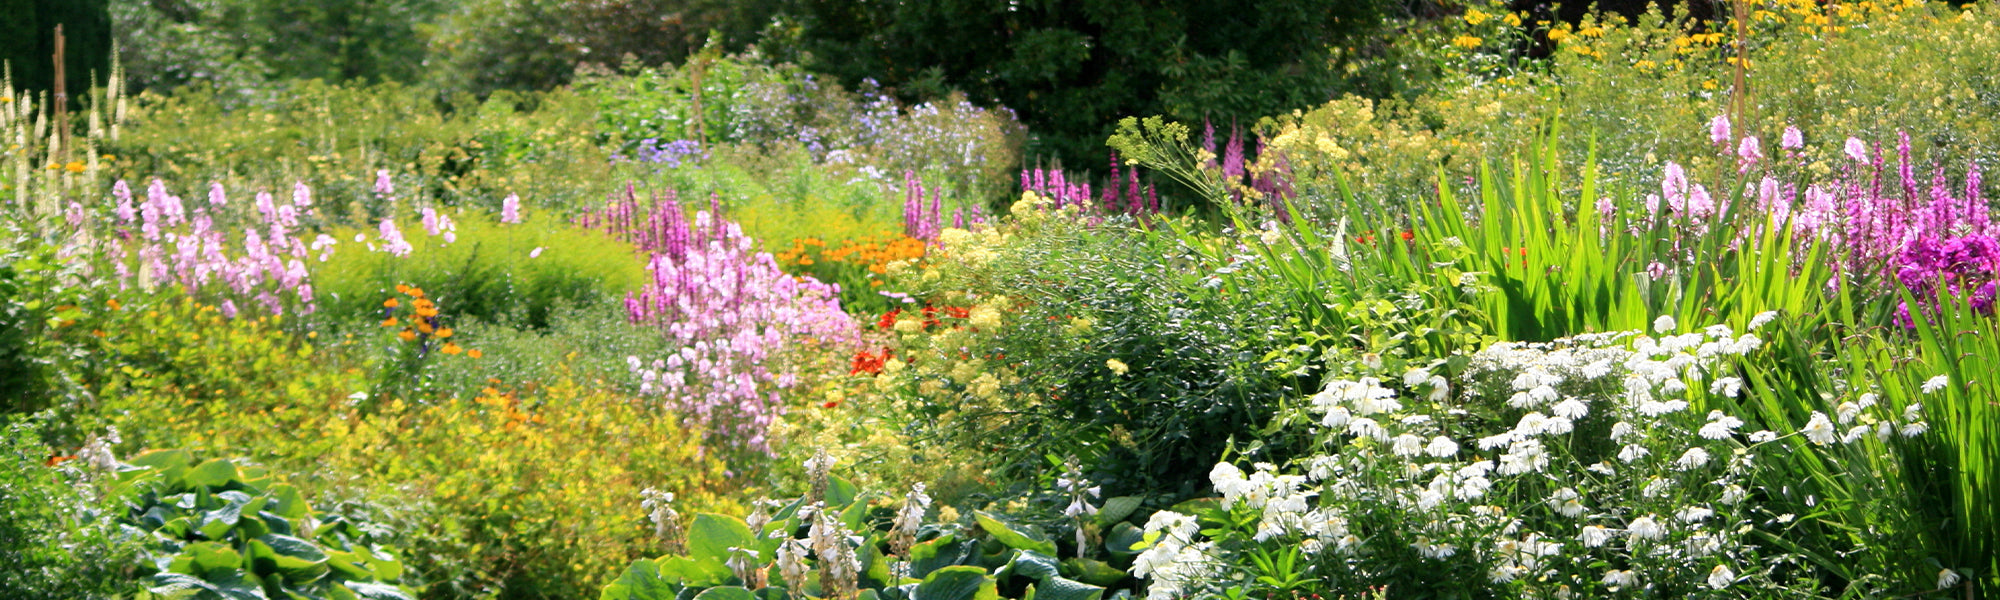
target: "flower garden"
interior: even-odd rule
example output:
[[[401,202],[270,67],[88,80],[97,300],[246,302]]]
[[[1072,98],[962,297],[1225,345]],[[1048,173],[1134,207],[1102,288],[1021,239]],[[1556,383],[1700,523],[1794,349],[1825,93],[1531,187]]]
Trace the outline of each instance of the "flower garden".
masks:
[[[2000,329],[2000,235],[1987,168],[2000,158],[2000,10],[1978,3],[1773,0],[1706,21],[1675,10],[1558,19],[1477,2],[1401,20],[1395,59],[1430,69],[1424,83],[1382,98],[1343,94],[1248,124],[1135,114],[1111,123],[1088,165],[1033,154],[1038,133],[1007,108],[954,93],[921,100],[835,83],[756,51],[591,75],[549,90],[448,98],[405,85],[292,81],[245,100],[202,87],[128,93],[119,64],[72,108],[6,81],[0,96],[0,597],[215,599],[985,600],[1767,598],[1992,598],[2000,583]]]

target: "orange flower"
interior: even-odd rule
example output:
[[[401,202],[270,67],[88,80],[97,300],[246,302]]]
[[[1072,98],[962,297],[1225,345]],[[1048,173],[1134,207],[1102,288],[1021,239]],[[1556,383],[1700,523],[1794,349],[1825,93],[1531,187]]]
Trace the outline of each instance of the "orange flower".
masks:
[[[415,332],[407,329],[401,331],[397,336],[406,342],[414,341],[417,336]]]
[[[474,359],[483,358],[483,352],[478,349],[471,349],[467,351],[467,356]]]
[[[460,353],[464,350],[461,347],[454,343],[447,342],[440,350],[446,354],[456,355]]]
[[[400,304],[399,300],[395,298],[391,298],[384,301],[383,306],[385,308],[392,309],[397,308]]]
[[[421,317],[436,317],[440,313],[434,308],[420,308],[415,311],[415,314]]]
[[[411,287],[405,284],[400,284],[400,283],[395,286],[395,290],[399,293],[407,295],[411,294]]]
[[[399,325],[399,321],[395,317],[391,317],[384,320],[381,324],[382,327],[395,327]]]
[[[439,328],[435,333],[436,337],[443,338],[448,338],[452,336],[454,332],[450,327]]]
[[[419,332],[427,334],[434,333],[434,329],[427,321],[417,321],[416,328]]]
[[[111,299],[107,300],[107,307],[113,310],[119,310],[122,305],[115,297]]]

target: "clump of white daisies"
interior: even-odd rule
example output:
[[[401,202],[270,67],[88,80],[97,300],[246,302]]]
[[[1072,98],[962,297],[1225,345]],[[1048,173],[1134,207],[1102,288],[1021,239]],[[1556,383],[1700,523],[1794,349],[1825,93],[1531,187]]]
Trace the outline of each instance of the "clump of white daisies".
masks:
[[[1841,405],[1833,417],[1818,413],[1799,431],[1750,430],[1734,408],[1745,387],[1726,362],[1762,348],[1761,338],[1720,325],[1681,334],[1671,318],[1661,318],[1652,331],[1585,335],[1546,343],[1497,343],[1471,357],[1454,390],[1452,380],[1429,369],[1332,380],[1305,408],[1325,451],[1286,468],[1258,463],[1248,473],[1226,461],[1210,472],[1222,506],[1208,515],[1158,512],[1145,529],[1153,543],[1138,559],[1132,574],[1149,578],[1151,600],[1181,597],[1214,587],[1234,570],[1257,576],[1251,554],[1293,550],[1310,559],[1311,574],[1330,587],[1381,585],[1386,575],[1413,571],[1481,577],[1502,596],[1542,598],[1739,596],[1752,589],[1808,595],[1813,584],[1799,558],[1761,544],[1797,518],[1765,509],[1755,475],[1784,455],[1781,437],[1802,436],[1814,444],[1852,443],[1865,437],[1922,434],[1921,409],[1887,410],[1866,394]],[[1752,329],[1772,318],[1760,314]]]

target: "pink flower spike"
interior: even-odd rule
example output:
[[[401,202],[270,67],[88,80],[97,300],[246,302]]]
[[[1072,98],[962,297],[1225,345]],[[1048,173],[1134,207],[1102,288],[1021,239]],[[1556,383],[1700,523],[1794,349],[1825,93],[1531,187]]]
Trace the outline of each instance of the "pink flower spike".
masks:
[[[210,185],[209,200],[211,205],[220,207],[227,204],[226,196],[224,188],[219,182],[215,182]]]
[[[501,218],[501,222],[508,224],[517,224],[522,222],[522,217],[520,213],[520,200],[517,194],[510,194],[503,200]]]
[[[1869,160],[1866,145],[1862,140],[1854,137],[1849,137],[1845,144],[1845,154],[1851,159],[1857,162],[1866,162]]]
[[[1788,126],[1783,133],[1781,140],[1781,148],[1794,151],[1802,149],[1804,144],[1802,133],[1796,126]]]
[[[293,202],[296,207],[300,209],[304,209],[312,205],[312,193],[310,188],[301,181],[295,181]]]
[[[374,187],[374,193],[384,196],[394,195],[394,186],[388,170],[383,169],[377,171]]]
[[[1709,124],[1711,137],[1712,142],[1719,146],[1727,144],[1731,137],[1731,123],[1726,115],[1719,115],[1712,119]]]
[[[1741,141],[1738,147],[1737,152],[1739,159],[1743,164],[1746,167],[1764,158],[1761,149],[1761,143],[1758,137],[1752,136],[1745,136]]]

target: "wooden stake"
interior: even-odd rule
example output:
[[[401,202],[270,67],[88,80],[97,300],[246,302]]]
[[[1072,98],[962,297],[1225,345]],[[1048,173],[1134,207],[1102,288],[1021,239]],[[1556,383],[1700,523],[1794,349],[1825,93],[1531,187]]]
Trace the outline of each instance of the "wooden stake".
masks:
[[[62,24],[55,26],[54,51],[53,57],[54,65],[54,91],[55,127],[57,128],[61,147],[58,155],[53,158],[59,159],[67,156],[70,144],[70,128],[67,122],[67,101],[65,66],[65,38]]]

